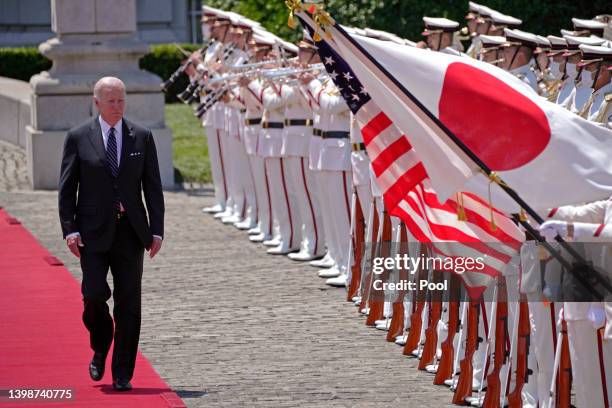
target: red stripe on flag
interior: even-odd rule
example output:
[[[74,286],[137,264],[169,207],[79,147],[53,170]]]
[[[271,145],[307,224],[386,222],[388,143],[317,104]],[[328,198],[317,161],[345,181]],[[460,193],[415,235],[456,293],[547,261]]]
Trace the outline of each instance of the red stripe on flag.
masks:
[[[378,177],[387,170],[387,168],[403,155],[407,152],[411,150],[411,145],[405,137],[401,137],[385,148],[371,163],[375,174]]]
[[[426,178],[427,174],[423,165],[420,161],[419,163],[408,170],[391,186],[384,192],[384,202],[388,209],[393,208],[398,205],[400,201],[404,199],[409,192]]]
[[[362,135],[366,146],[375,138],[388,127],[393,123],[391,121],[384,112],[380,112],[369,122],[361,129]]]

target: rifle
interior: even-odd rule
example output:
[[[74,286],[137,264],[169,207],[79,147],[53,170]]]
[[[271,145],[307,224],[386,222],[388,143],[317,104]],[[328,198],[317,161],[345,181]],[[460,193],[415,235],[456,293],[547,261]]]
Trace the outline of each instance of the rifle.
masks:
[[[392,319],[387,333],[386,340],[389,342],[394,342],[396,337],[400,336],[404,331],[404,306],[403,302],[406,294],[405,290],[401,290],[398,294],[397,299],[392,303],[393,312]],[[399,242],[398,253],[402,252],[404,247],[407,249],[408,245],[408,240],[405,223],[402,221],[399,226],[399,237],[395,238]],[[408,280],[408,271],[404,269],[399,269],[399,281]]]
[[[438,340],[437,328],[442,312],[442,306],[441,291],[428,291],[429,302],[428,317],[428,325],[425,331],[425,341],[418,366],[418,370],[425,370],[427,365],[433,364],[436,356]],[[440,271],[432,271],[432,281],[439,281]]]
[[[383,209],[383,219],[381,236],[380,241],[377,246],[377,255],[383,257],[388,257],[390,254],[390,247],[392,239],[392,226],[390,217],[387,211]],[[382,292],[383,299],[369,299],[369,313],[366,320],[366,325],[370,326],[374,326],[376,320],[380,320],[383,318],[384,306],[384,292],[380,291],[375,292]],[[380,274],[381,279],[388,279],[389,271],[385,271],[381,276]],[[370,285],[373,285],[374,278],[374,274],[372,273],[370,281]],[[373,287],[370,287],[369,298],[372,298]]]
[[[376,206],[376,200],[374,197],[370,207],[371,215],[371,222],[368,226],[368,235],[367,240],[372,243],[370,250],[369,257],[364,257],[362,265],[362,271],[364,270],[365,262],[372,261],[376,253],[376,245],[373,244],[374,238],[374,231],[378,231],[379,227],[379,221],[378,212]],[[366,308],[370,290],[372,271],[370,267],[369,273],[362,274],[362,279],[360,283],[361,292],[361,300],[359,306],[359,311],[363,310]]]
[[[508,394],[508,408],[518,408],[522,407],[522,389],[532,371],[528,367],[528,359],[530,340],[530,334],[531,330],[530,325],[528,303],[522,298],[519,308],[518,336],[517,345],[517,362],[515,382],[515,386],[512,392]]]
[[[353,297],[357,294],[359,287],[359,283],[361,279],[361,266],[364,250],[363,246],[365,238],[365,224],[364,215],[357,192],[353,191],[353,198],[352,215],[351,219],[352,223],[351,228],[352,238],[351,243],[353,248],[348,253],[353,255],[353,259],[352,266],[349,262],[351,269],[351,279],[348,287],[347,296],[347,301],[351,301]]]
[[[457,276],[453,274],[450,277],[450,284],[448,308],[448,333],[446,338],[441,345],[441,357],[438,363],[438,368],[433,383],[436,385],[443,385],[447,379],[452,378],[454,357],[455,353],[454,346],[454,338],[460,327],[460,319],[459,315],[460,303],[458,300],[453,300],[453,296],[459,296],[460,282]]]
[[[461,405],[465,404],[465,398],[472,395],[473,367],[472,359],[477,347],[480,304],[480,300],[470,300],[467,315],[467,332],[464,358],[460,363],[460,374],[453,397],[452,403]]]
[[[410,323],[411,321],[410,329],[403,351],[403,355],[412,355],[412,352],[419,346],[422,328],[422,316],[425,305],[426,291],[424,290],[413,291],[413,311],[410,317]],[[419,257],[427,257],[428,252],[424,244],[420,244]],[[425,278],[425,271],[421,263],[416,280],[418,281]]]
[[[502,277],[498,277],[498,292],[495,329],[495,346],[493,354],[493,359],[494,363],[492,372],[487,377],[487,389],[482,406],[486,408],[496,408],[500,406],[501,396],[501,385],[500,374],[504,364],[509,354],[509,350],[507,350],[506,345],[508,334],[507,326],[508,316],[508,303],[504,300],[500,300],[500,298],[505,299],[505,279]]]

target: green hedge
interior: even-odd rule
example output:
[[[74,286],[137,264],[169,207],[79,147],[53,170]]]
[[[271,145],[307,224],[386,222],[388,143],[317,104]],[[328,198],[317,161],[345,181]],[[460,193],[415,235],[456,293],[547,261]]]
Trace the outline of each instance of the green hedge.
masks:
[[[173,72],[180,66],[181,62],[185,57],[175,45],[155,45],[151,46],[152,52],[146,55],[141,59],[139,64],[141,68],[154,73],[159,76],[164,80],[168,79]],[[166,95],[166,102],[177,102],[176,95],[187,87],[188,81],[184,74],[170,88]],[[182,48],[188,51],[195,51],[201,47],[194,44],[181,44]]]
[[[29,81],[31,76],[42,71],[47,70],[51,67],[51,61],[41,55],[35,47],[21,47],[19,48],[0,48],[0,76],[8,77],[25,81]]]
[[[51,65],[51,61],[39,53],[36,47],[21,47],[19,48],[0,48],[0,76],[8,77],[25,81],[29,81],[31,76],[42,71],[50,69]],[[177,69],[184,58],[183,54],[174,45],[151,45],[151,53],[146,55],[141,59],[139,64],[141,68],[156,74],[165,80]],[[176,101],[175,95],[187,86],[187,79],[183,76],[169,91],[166,96],[166,101],[171,102]],[[189,51],[197,50],[199,46],[192,44],[182,44],[181,47]]]

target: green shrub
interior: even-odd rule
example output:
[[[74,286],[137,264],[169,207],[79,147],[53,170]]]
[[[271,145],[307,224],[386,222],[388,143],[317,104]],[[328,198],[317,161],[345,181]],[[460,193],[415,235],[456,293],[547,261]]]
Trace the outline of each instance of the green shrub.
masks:
[[[168,79],[173,72],[178,68],[185,57],[177,47],[173,45],[160,44],[151,46],[151,52],[140,59],[140,68],[156,74],[164,81]],[[176,95],[185,89],[189,82],[184,74],[169,89],[166,95],[166,102],[177,102]],[[200,48],[200,46],[193,44],[181,44],[180,47],[190,52]]]
[[[37,48],[33,47],[21,47],[17,48],[0,48],[0,76],[28,81],[32,75],[51,68],[51,61],[39,53]],[[160,44],[162,45],[151,45],[151,52],[140,59],[140,67],[157,75],[164,80],[168,79],[171,74],[180,66],[181,62],[185,57],[177,47],[173,45]],[[176,101],[176,94],[183,90],[187,86],[188,82],[184,75],[170,89],[166,96],[166,101],[171,102]],[[181,44],[182,48],[188,51],[194,51],[200,47],[194,44]]]
[[[37,48],[33,47],[21,47],[17,48],[0,48],[0,76],[8,77],[25,81],[29,81],[31,76],[42,71],[47,70],[51,67],[51,61],[39,53]]]

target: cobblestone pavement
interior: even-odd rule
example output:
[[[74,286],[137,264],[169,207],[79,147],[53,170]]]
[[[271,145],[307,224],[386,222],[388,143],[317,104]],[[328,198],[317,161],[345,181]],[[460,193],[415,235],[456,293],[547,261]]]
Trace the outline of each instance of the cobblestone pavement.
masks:
[[[445,387],[432,386],[432,376],[417,370],[415,361],[401,355],[401,348],[385,341],[383,332],[365,326],[355,307],[344,301],[345,291],[328,287],[316,275],[316,269],[284,258],[266,255],[262,246],[248,242],[244,233],[222,224],[199,210],[213,201],[210,191],[166,193],[167,214],[165,243],[161,253],[152,261],[146,258],[143,282],[143,323],[140,348],[159,373],[184,400],[189,407],[292,406],[322,407],[449,406],[452,395]],[[0,192],[0,204],[21,221],[53,253],[65,262],[72,274],[80,280],[78,261],[68,253],[61,238],[57,217],[56,192]]]
[[[27,173],[25,150],[18,146],[0,140],[0,191],[11,191],[29,189],[29,181]]]

